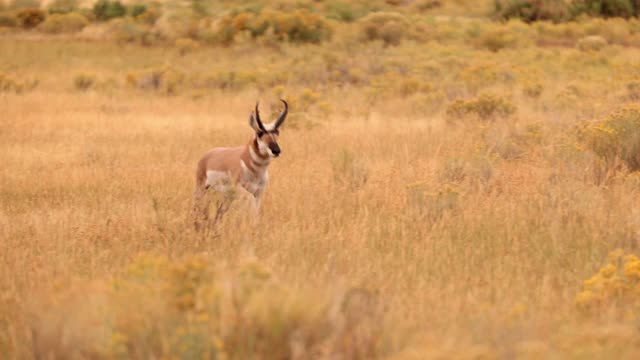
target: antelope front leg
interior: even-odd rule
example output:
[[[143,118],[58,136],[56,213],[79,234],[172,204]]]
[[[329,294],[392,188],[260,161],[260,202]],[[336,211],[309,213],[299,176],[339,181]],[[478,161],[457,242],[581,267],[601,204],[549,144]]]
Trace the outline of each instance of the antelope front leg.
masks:
[[[257,194],[252,197],[251,205],[252,209],[252,224],[253,226],[257,226],[259,222],[260,218],[261,196],[261,194]]]

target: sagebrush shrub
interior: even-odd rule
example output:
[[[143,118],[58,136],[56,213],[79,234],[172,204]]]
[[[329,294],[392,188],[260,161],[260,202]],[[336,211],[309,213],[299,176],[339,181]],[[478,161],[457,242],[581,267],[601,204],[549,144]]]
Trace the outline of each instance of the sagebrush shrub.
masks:
[[[597,35],[587,36],[579,39],[576,45],[580,50],[585,51],[599,51],[603,49],[603,48],[607,46],[607,41],[604,37]]]
[[[376,12],[368,15],[359,20],[358,23],[361,32],[365,40],[371,41],[375,40],[379,40],[383,41],[385,45],[398,45],[404,38],[407,34],[407,29],[410,24],[403,14],[391,12]]]
[[[137,15],[134,15],[135,20],[140,23],[148,25],[154,25],[161,15],[159,10],[151,8],[152,9],[147,9],[143,12]]]
[[[523,93],[528,97],[535,99],[539,98],[542,94],[544,87],[541,83],[537,82],[528,82],[523,85]]]
[[[149,25],[137,21],[131,18],[130,17],[116,19],[111,21],[109,28],[111,36],[117,41],[121,43],[134,43],[145,46],[151,46],[163,42],[165,39],[161,33]]]
[[[636,80],[630,82],[626,84],[627,93],[630,100],[635,101],[640,101],[640,80]]]
[[[565,19],[569,13],[568,5],[566,1],[562,0],[495,0],[494,5],[494,14],[497,18],[505,20],[513,18],[517,18],[527,22],[531,22],[544,20],[559,21]]]
[[[18,12],[17,15],[21,26],[26,29],[31,29],[37,26],[41,23],[46,19],[46,13],[42,10],[35,8],[30,9],[25,9]]]
[[[640,5],[637,1],[631,0],[573,0],[571,3],[571,10],[574,16],[585,13],[592,16],[607,17],[620,17],[627,18],[638,15],[638,5]]]
[[[502,49],[515,47],[517,44],[517,38],[512,32],[507,29],[497,29],[483,33],[478,40],[479,41],[479,45],[489,50],[494,52],[498,51]]]
[[[89,25],[89,20],[81,14],[74,12],[62,14],[55,14],[51,15],[42,23],[38,27],[39,30],[47,33],[71,33],[81,31],[85,26]]]
[[[12,92],[18,94],[20,94],[26,91],[32,90],[38,85],[38,81],[34,80],[20,79],[1,72],[0,73],[0,93],[5,92]]]
[[[18,18],[14,15],[9,13],[0,14],[0,27],[17,27],[20,23]]]
[[[319,43],[330,38],[332,31],[326,20],[322,17],[305,10],[285,11],[264,10],[259,12],[243,12],[236,14],[229,15],[221,20],[217,31],[217,35],[220,42],[226,44],[233,42],[235,36],[244,33],[248,33],[254,39],[270,34],[279,41],[287,41],[305,43]]]
[[[337,0],[339,1],[333,1],[327,4],[327,17],[337,20],[345,22],[353,22],[357,17],[353,5],[347,2]]]
[[[459,119],[471,116],[483,120],[492,120],[498,118],[506,118],[514,114],[516,110],[516,106],[508,99],[502,96],[489,93],[483,93],[478,98],[467,100],[457,99],[448,105],[446,112],[447,117],[452,120]]]
[[[200,47],[200,44],[196,41],[192,39],[188,38],[180,38],[175,40],[174,46],[177,48],[180,55],[184,55],[188,53],[192,52],[196,50]]]
[[[588,125],[580,131],[580,136],[585,146],[609,163],[611,163],[617,159],[623,160],[630,170],[635,171],[640,170],[640,105],[633,104],[616,111],[603,120],[596,121]]]
[[[84,91],[88,90],[89,89],[95,84],[96,80],[95,76],[88,74],[77,74],[74,78],[73,80],[74,86],[77,90]]]
[[[128,13],[130,16],[135,17],[139,16],[146,12],[148,10],[146,5],[140,4],[136,4],[129,6]]]
[[[78,10],[78,4],[77,0],[55,0],[49,4],[47,9],[50,14],[63,14],[72,12]]]

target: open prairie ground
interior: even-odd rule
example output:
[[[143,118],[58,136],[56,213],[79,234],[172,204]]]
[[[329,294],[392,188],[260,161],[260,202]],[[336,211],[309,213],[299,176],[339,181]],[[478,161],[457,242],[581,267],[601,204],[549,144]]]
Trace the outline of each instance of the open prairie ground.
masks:
[[[589,20],[567,24],[492,23],[484,19],[431,18],[427,38],[393,44],[359,39],[354,24],[336,25],[331,40],[309,45],[240,39],[227,46],[141,45],[9,31],[0,38],[0,355],[5,359],[155,358],[171,359],[376,358],[409,359],[448,358],[519,358],[631,359],[640,356],[638,297],[640,221],[640,181],[637,149],[629,144],[640,131],[640,40],[637,20]],[[280,96],[290,101],[291,112],[279,137],[283,155],[272,163],[258,226],[253,227],[241,195],[221,221],[199,234],[189,219],[196,161],[210,147],[239,145],[250,141],[249,113],[258,98],[266,115],[277,116]],[[621,117],[627,126],[623,132],[611,124]]]

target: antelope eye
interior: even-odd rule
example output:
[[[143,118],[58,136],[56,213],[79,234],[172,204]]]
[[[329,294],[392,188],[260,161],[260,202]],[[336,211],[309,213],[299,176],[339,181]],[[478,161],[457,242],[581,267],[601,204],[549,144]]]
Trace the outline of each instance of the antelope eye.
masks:
[[[274,133],[272,134],[279,135],[279,130],[275,130],[271,132]]]
[[[257,135],[260,139],[264,134],[264,132],[261,131],[257,133]]]

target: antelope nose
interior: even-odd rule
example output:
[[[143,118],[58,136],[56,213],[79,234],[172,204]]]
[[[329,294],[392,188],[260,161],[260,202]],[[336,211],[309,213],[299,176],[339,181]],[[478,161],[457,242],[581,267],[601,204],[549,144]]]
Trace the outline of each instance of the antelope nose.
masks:
[[[277,157],[280,155],[281,151],[280,149],[273,149],[272,151],[274,156]]]

